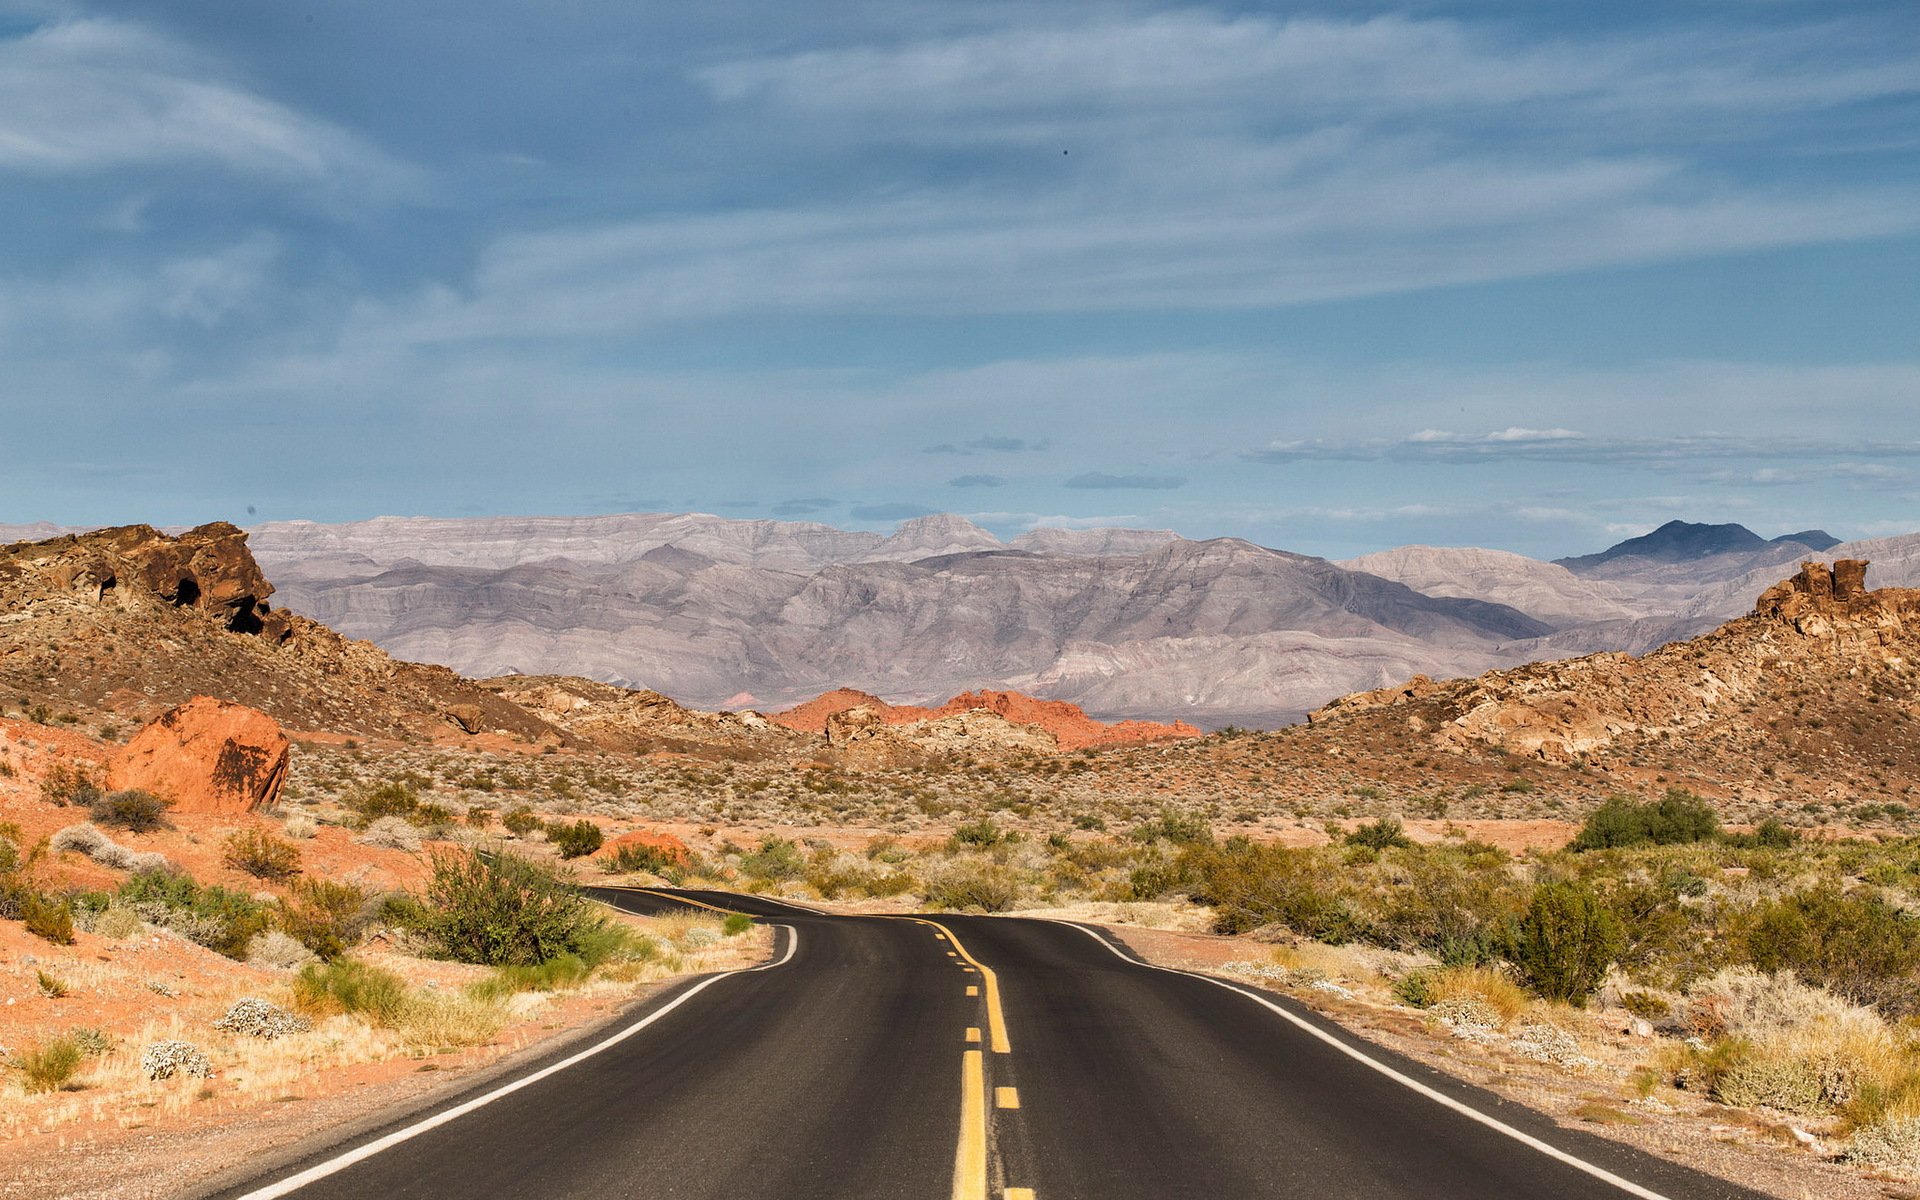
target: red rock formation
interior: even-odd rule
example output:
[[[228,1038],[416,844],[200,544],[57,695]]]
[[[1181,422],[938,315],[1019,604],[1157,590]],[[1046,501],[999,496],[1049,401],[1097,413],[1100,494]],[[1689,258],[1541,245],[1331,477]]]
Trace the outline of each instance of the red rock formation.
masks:
[[[171,709],[134,736],[110,767],[109,786],[114,789],[139,788],[171,800],[177,812],[243,815],[275,804],[289,767],[289,743],[276,721],[255,709],[203,696]]]
[[[1062,751],[1096,746],[1131,744],[1200,736],[1201,730],[1186,722],[1162,723],[1132,720],[1106,725],[1089,717],[1078,706],[1068,702],[1041,700],[1013,691],[983,691],[963,693],[936,707],[894,706],[859,690],[842,687],[768,719],[778,724],[805,732],[827,732],[832,717],[860,707],[870,708],[881,723],[892,725],[940,719],[976,710],[990,711],[1013,724],[1037,727],[1051,734]]]

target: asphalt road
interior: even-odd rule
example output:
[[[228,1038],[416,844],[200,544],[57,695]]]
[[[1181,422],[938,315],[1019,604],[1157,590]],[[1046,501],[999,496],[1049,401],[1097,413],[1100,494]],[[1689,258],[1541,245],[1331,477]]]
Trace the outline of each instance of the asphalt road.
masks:
[[[1555,1123],[1347,1035],[1280,997],[1141,965],[1095,933],[1062,923],[978,917],[828,917],[750,896],[597,890],[602,899],[636,911],[658,911],[686,900],[754,913],[777,927],[776,965],[679,984],[607,1031],[623,1040],[574,1046],[466,1094],[220,1194],[254,1200],[413,1197],[683,1197],[709,1200],[949,1197],[962,1200],[1107,1200],[1263,1197],[1755,1198],[1755,1194]]]

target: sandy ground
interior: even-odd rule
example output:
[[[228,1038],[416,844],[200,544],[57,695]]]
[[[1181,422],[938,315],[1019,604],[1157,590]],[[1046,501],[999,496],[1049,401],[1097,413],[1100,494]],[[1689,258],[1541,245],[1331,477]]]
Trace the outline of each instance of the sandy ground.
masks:
[[[109,1057],[97,1071],[83,1070],[67,1091],[29,1097],[12,1088],[0,1108],[0,1197],[61,1197],[70,1200],[129,1200],[192,1195],[235,1164],[270,1162],[291,1145],[330,1133],[341,1137],[356,1123],[400,1115],[593,1030],[684,975],[748,966],[767,957],[772,935],[759,928],[686,958],[684,973],[630,984],[596,980],[569,994],[523,995],[513,1001],[514,1018],[489,1045],[459,1050],[396,1050],[349,1018],[330,1018],[309,1035],[221,1050],[219,1035],[209,1036],[210,1023],[238,993],[231,983],[178,974],[183,990],[166,1015],[129,1039],[117,1055],[137,1055],[142,1038],[164,1025],[205,1046],[216,1060],[215,1078],[144,1082]],[[405,970],[410,982],[451,988],[486,972],[457,964],[391,958],[385,964]],[[165,947],[157,962],[170,966],[185,957],[179,947]],[[75,1011],[57,1013],[62,1026],[83,1012],[77,990]],[[273,986],[255,986],[251,991],[273,996]],[[7,967],[15,962],[12,952],[0,952]],[[381,964],[381,954],[359,955]]]

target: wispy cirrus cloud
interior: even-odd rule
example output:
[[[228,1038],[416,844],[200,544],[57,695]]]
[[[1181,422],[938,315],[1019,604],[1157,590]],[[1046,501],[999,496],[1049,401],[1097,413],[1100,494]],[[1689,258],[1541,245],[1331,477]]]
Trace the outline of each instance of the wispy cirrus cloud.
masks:
[[[385,190],[408,188],[418,181],[414,171],[346,130],[247,88],[216,60],[138,23],[106,18],[68,18],[48,21],[0,42],[0,170],[46,175],[77,174],[131,166],[215,167],[244,175],[308,184],[329,182]]]
[[[1182,476],[1147,474],[1114,474],[1096,471],[1079,474],[1065,480],[1063,486],[1068,488],[1088,490],[1170,490],[1183,487],[1188,481]]]
[[[1920,458],[1920,440],[1842,440],[1784,435],[1766,436],[1679,433],[1651,437],[1593,436],[1570,430],[1531,430],[1513,428],[1480,435],[1426,429],[1399,439],[1337,439],[1279,440],[1242,456],[1250,461],[1274,464],[1304,461],[1386,461],[1472,465],[1498,460],[1649,466],[1666,468],[1695,466],[1704,461],[1727,460]],[[1839,473],[1862,478],[1884,476],[1883,470],[1869,467],[1837,468]],[[1771,482],[1794,482],[1783,473]]]

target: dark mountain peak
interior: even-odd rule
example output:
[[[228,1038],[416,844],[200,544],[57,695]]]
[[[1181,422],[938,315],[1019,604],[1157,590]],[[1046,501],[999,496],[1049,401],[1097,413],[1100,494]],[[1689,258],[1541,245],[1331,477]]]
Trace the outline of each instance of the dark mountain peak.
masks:
[[[1625,540],[1599,553],[1555,560],[1557,564],[1572,570],[1591,569],[1623,557],[1635,557],[1658,562],[1674,563],[1690,561],[1727,553],[1748,552],[1764,548],[1771,543],[1740,524],[1703,524],[1674,520],[1645,535]]]
[[[1773,544],[1797,543],[1818,552],[1824,552],[1841,543],[1841,539],[1837,538],[1823,530],[1813,529],[1782,535],[1771,540]]]

